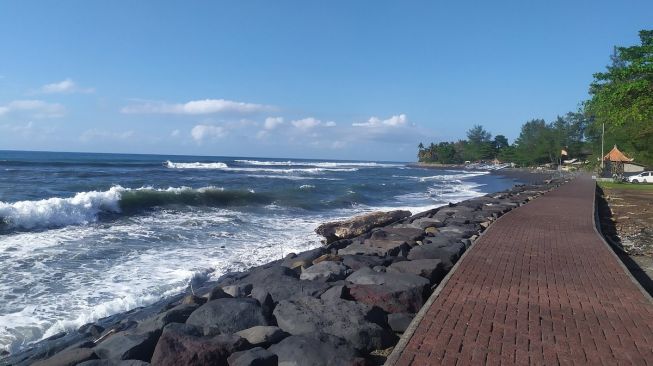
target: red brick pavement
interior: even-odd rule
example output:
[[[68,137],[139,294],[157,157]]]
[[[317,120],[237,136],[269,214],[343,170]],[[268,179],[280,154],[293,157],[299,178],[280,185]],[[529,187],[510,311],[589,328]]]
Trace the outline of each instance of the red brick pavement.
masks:
[[[470,250],[429,308],[394,365],[489,365],[508,364],[559,365],[640,365],[653,364],[653,304],[633,282],[615,256],[594,230],[594,181],[582,176],[507,214],[489,228]]]

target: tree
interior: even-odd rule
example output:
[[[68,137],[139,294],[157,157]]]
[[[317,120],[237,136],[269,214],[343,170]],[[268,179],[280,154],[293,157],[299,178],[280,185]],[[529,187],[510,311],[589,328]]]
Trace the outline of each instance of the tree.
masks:
[[[509,142],[507,138],[503,135],[498,135],[494,137],[493,145],[494,149],[498,152],[505,148],[509,147]]]
[[[484,129],[482,125],[474,125],[471,129],[467,131],[467,136],[469,143],[474,144],[479,144],[490,141],[492,136],[489,132]]]
[[[515,141],[516,148],[515,151],[515,159],[522,165],[528,165],[539,164],[556,161],[559,153],[559,145],[556,141],[554,129],[547,125],[545,121],[541,119],[535,119],[525,123],[522,127],[519,137]]]
[[[594,80],[591,84],[589,92],[592,98],[583,104],[588,115],[595,117],[590,128],[590,135],[595,137],[602,124],[605,124],[607,142],[619,144],[624,151],[638,158],[640,162],[653,164],[653,30],[641,30],[639,34],[641,44],[629,47],[616,47],[612,58],[612,64],[608,66],[606,71],[594,74]]]

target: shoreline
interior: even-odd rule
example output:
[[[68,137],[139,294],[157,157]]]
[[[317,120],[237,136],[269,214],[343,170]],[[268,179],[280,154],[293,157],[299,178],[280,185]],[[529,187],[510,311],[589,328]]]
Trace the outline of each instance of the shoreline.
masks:
[[[199,288],[190,288],[185,292],[161,300],[151,305],[134,309],[124,313],[115,314],[83,326],[77,331],[62,333],[38,342],[30,347],[0,360],[0,364],[30,364],[35,361],[77,350],[83,349],[89,354],[106,358],[107,353],[101,351],[111,339],[118,339],[122,336],[143,335],[144,328],[152,327],[152,318],[159,319],[155,331],[148,333],[150,337],[159,338],[167,333],[164,327],[169,323],[160,321],[161,315],[169,314],[183,308],[190,312],[186,318],[196,310],[203,308],[201,297],[206,297],[210,300],[217,300],[215,293],[218,289],[228,295],[221,298],[246,299],[256,299],[254,307],[260,310],[266,306],[274,308],[281,304],[285,307],[311,308],[317,306],[333,308],[333,304],[324,299],[325,294],[330,293],[329,300],[335,303],[344,301],[356,304],[363,304],[365,309],[356,311],[370,311],[366,307],[378,309],[380,304],[374,304],[380,297],[387,300],[394,295],[369,293],[370,289],[363,284],[355,284],[351,286],[350,276],[367,268],[385,267],[384,274],[390,267],[395,268],[392,273],[397,272],[396,268],[403,267],[398,263],[416,259],[410,259],[410,252],[416,253],[411,249],[425,246],[417,243],[432,237],[427,235],[416,235],[417,226],[412,223],[421,220],[426,223],[431,216],[437,216],[438,212],[452,210],[456,207],[468,207],[476,205],[486,205],[485,201],[492,200],[499,204],[507,202],[512,197],[524,198],[523,192],[527,192],[531,195],[551,187],[554,181],[547,184],[532,186],[516,185],[505,191],[488,193],[483,196],[421,212],[399,221],[373,230],[353,239],[344,239],[331,244],[295,254],[291,253],[283,259],[270,262],[239,273],[227,273],[215,281],[206,282]],[[459,247],[459,252],[450,258],[449,263],[437,265],[430,270],[444,275],[480,232],[486,228],[491,221],[503,213],[496,210],[489,210],[493,212],[481,222],[472,222],[468,220],[454,220],[446,222],[449,218],[440,221],[440,230],[434,226],[420,227],[422,231],[433,228],[444,233]],[[410,291],[413,295],[413,303],[409,306],[398,304],[399,308],[403,306],[402,316],[396,316],[397,312],[392,312],[384,309],[385,319],[372,324],[383,323],[386,327],[380,326],[381,331],[377,330],[379,339],[396,337],[399,328],[390,323],[406,323],[410,317],[404,314],[415,314],[420,308],[416,306],[428,297],[426,293],[432,290],[431,286],[436,284],[433,279],[440,276],[432,273],[429,287],[422,284],[425,293],[419,294],[414,288]],[[278,282],[296,290],[297,281],[302,285],[306,285],[308,289],[300,286],[299,292],[321,303],[309,306],[305,303],[296,304],[288,293],[271,295],[270,290],[266,292],[267,296],[255,292],[262,288],[276,288],[273,292],[280,292]],[[503,170],[490,173],[532,184],[536,181],[553,177],[551,172],[533,172],[517,169]],[[383,357],[373,351],[380,351],[375,346],[388,346],[388,341],[379,340],[376,345],[355,345],[353,354],[372,360]],[[269,311],[260,322],[270,326],[280,326],[282,332],[294,327],[278,320],[285,319],[283,314],[273,314]],[[375,266],[364,264],[339,261],[333,258],[350,256],[358,257],[367,256],[374,259]],[[322,272],[311,274],[318,263],[329,263],[318,267],[327,267],[334,263],[346,268],[331,269],[326,271],[329,277],[336,273],[334,278],[325,280]],[[385,242],[386,249],[365,248],[366,244],[371,241]],[[419,278],[424,278],[423,274],[415,274],[405,273],[411,269],[403,269],[402,276],[413,275],[412,282]],[[273,272],[254,281],[250,277],[267,270]],[[351,289],[361,292],[357,295],[358,299],[351,299]],[[268,277],[277,280],[277,284],[268,283],[263,280]],[[212,335],[205,327],[203,337],[208,337]],[[385,231],[385,236],[375,237],[379,231]],[[406,291],[394,290],[389,292],[405,294]],[[509,206],[504,205],[504,209],[512,207],[513,201]],[[139,357],[142,358],[152,357],[152,354]],[[327,258],[315,263],[316,260],[323,257]],[[178,323],[180,318],[176,318],[172,323]],[[297,333],[289,330],[286,335]],[[377,255],[384,251],[383,258]],[[296,313],[290,319],[297,318]],[[364,328],[369,324],[360,324]],[[395,242],[404,240],[399,245]],[[340,290],[339,294],[331,293]],[[361,251],[366,253],[359,253],[355,250]],[[358,249],[352,250],[356,245]],[[302,299],[309,302],[313,300]],[[287,271],[279,268],[287,268]],[[458,230],[447,230],[451,228]],[[438,260],[434,258],[425,259]],[[409,237],[404,236],[409,233]]]

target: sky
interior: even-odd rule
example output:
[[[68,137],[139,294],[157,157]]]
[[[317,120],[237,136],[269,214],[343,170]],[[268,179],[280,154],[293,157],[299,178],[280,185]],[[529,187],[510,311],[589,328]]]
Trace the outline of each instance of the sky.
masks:
[[[593,73],[604,70],[614,46],[638,44],[638,30],[653,28],[653,1],[417,1],[340,0],[178,1],[63,1],[0,0],[0,150],[27,150],[340,159],[400,161],[414,161],[418,144],[465,138],[466,131],[478,123],[495,135],[504,134],[512,143],[524,122],[534,118],[552,119],[577,108],[586,97]]]

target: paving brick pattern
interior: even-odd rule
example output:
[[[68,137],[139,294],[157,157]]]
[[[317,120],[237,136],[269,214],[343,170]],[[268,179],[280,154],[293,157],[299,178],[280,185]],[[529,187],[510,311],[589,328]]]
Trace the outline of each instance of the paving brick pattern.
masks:
[[[594,230],[593,202],[594,198],[594,181],[582,176],[509,213],[490,227],[469,252],[428,310],[398,360],[397,365],[526,365],[653,365],[653,304],[638,288]]]

